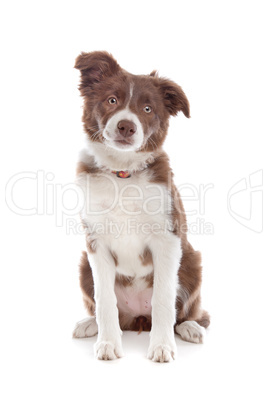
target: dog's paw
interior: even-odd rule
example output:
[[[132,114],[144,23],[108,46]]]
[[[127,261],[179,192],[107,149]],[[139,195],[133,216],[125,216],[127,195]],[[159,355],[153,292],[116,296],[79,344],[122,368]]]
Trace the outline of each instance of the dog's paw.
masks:
[[[176,324],[175,331],[176,333],[180,335],[183,340],[194,343],[202,343],[204,342],[205,334],[205,329],[198,324],[197,322],[193,321],[186,321],[177,326]]]
[[[123,357],[123,352],[122,348],[120,344],[109,341],[100,341],[95,344],[94,348],[96,357],[100,360],[115,360],[115,359]]]
[[[81,338],[90,337],[96,335],[98,332],[98,328],[95,317],[89,317],[85,319],[78,322],[73,332],[73,337],[76,338]]]
[[[153,345],[149,347],[149,350],[147,356],[150,359],[155,362],[159,362],[161,363],[166,362],[170,362],[174,359],[175,359],[176,354],[175,349],[175,344],[174,346],[170,346],[167,344],[159,344],[157,345]]]

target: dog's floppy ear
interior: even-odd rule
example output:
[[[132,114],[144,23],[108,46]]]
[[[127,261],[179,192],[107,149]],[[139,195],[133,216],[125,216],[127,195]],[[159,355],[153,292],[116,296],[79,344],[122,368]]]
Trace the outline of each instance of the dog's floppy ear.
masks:
[[[97,51],[88,53],[82,52],[76,59],[75,64],[75,68],[80,70],[81,74],[81,83],[79,88],[83,94],[83,89],[88,88],[86,87],[92,88],[93,84],[100,82],[106,75],[106,77],[114,75],[120,70],[120,67],[114,58],[108,52],[104,51]]]
[[[181,110],[188,119],[190,116],[190,107],[189,102],[186,96],[181,87],[172,81],[164,78],[159,78],[159,85],[164,101],[165,106],[171,115],[174,116]]]

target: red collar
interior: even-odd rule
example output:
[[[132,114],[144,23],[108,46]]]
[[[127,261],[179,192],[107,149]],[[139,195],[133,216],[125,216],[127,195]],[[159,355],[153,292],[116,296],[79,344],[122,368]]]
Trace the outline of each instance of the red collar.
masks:
[[[116,174],[117,177],[122,178],[127,178],[131,177],[131,174],[127,171],[112,171],[112,173]]]

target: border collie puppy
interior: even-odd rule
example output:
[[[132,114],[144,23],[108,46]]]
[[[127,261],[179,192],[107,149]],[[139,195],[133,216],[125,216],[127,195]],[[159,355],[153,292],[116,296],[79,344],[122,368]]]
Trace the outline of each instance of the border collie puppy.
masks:
[[[115,359],[123,356],[121,336],[123,330],[150,331],[148,358],[158,362],[168,362],[175,358],[176,353],[175,332],[188,342],[201,343],[210,321],[209,315],[201,307],[200,293],[202,268],[200,253],[195,251],[187,239],[186,217],[180,196],[174,184],[168,157],[162,148],[168,130],[169,118],[182,111],[186,117],[190,117],[189,103],[181,87],[168,79],[159,77],[155,71],[148,75],[133,75],[122,69],[109,53],[98,51],[79,55],[74,66],[81,71],[80,91],[84,99],[83,123],[86,134],[86,145],[80,156],[77,169],[77,181],[83,192],[84,200],[81,217],[86,233],[86,250],[83,254],[80,265],[80,283],[86,308],[90,316],[77,324],[73,336],[78,338],[98,335],[95,350],[96,358],[103,360]]]

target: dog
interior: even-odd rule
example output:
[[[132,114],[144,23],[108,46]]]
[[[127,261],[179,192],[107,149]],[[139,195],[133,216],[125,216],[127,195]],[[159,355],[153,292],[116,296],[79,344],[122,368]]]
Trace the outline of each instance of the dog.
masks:
[[[169,118],[181,111],[188,119],[190,115],[189,102],[181,87],[169,79],[159,77],[156,71],[148,75],[134,75],[125,71],[109,53],[97,51],[78,55],[74,66],[81,72],[80,92],[84,99],[83,124],[86,135],[85,146],[80,155],[77,170],[77,182],[83,193],[84,201],[81,216],[86,235],[86,251],[82,255],[80,266],[80,283],[86,308],[90,316],[77,324],[73,336],[77,338],[98,335],[94,348],[96,357],[101,360],[112,360],[123,356],[121,335],[123,330],[150,331],[148,358],[156,362],[169,362],[176,358],[175,332],[185,341],[202,344],[206,329],[210,323],[209,314],[201,308],[200,290],[202,270],[200,252],[195,251],[187,239],[187,227],[185,213],[180,195],[173,182],[173,175],[167,154],[163,151],[162,146],[168,132]]]

